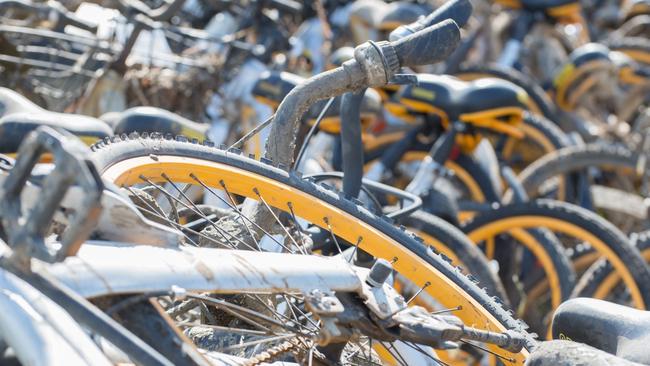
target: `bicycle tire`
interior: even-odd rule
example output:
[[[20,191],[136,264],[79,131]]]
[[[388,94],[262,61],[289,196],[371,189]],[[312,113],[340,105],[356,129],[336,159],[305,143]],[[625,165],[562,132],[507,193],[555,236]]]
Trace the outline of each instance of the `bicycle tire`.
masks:
[[[424,242],[451,259],[453,265],[464,267],[468,273],[478,278],[480,283],[487,288],[488,293],[494,295],[498,296],[502,299],[507,299],[503,286],[495,273],[491,270],[487,259],[477,246],[472,243],[462,231],[453,225],[440,218],[423,211],[416,211],[416,212],[400,220],[402,224],[406,226],[408,230],[412,231],[420,236]]]
[[[555,151],[539,159],[521,172],[518,177],[522,185],[530,197],[538,197],[540,189],[544,183],[555,177],[559,179],[558,189],[554,198],[564,201],[575,203],[574,186],[566,183],[568,178],[574,177],[578,174],[586,171],[590,168],[598,168],[603,171],[617,173],[613,176],[617,179],[627,179],[626,185],[633,184],[639,179],[643,177],[646,157],[623,146],[618,145],[590,144],[579,146],[572,146]],[[613,213],[615,222],[627,232],[632,231],[638,231],[647,228],[646,211],[641,211],[643,207],[628,202],[636,202],[644,198],[640,195],[632,193],[626,189],[621,193],[613,192],[615,199],[609,199],[605,198],[606,191],[592,197],[601,198],[594,201],[595,207],[602,214]],[[512,198],[512,192],[507,192],[504,198],[505,203]],[[614,187],[617,192],[622,189]]]
[[[354,202],[344,199],[324,186],[319,186],[304,180],[294,172],[287,172],[274,166],[270,161],[258,161],[240,155],[238,151],[225,151],[208,144],[199,144],[197,140],[190,141],[184,137],[163,136],[156,134],[133,135],[108,138],[92,147],[99,172],[107,179],[119,185],[135,183],[141,174],[159,174],[165,166],[176,168],[167,172],[180,182],[189,180],[187,168],[203,169],[196,174],[217,174],[230,185],[234,194],[245,196],[260,182],[265,184],[263,189],[273,193],[272,205],[277,208],[286,197],[293,197],[307,202],[295,201],[295,209],[306,209],[304,216],[312,221],[323,220],[323,216],[316,220],[306,216],[331,214],[329,225],[339,230],[336,235],[353,243],[360,237],[371,237],[358,246],[376,257],[398,258],[393,264],[397,271],[409,270],[411,277],[406,277],[416,283],[424,283],[423,279],[427,279],[431,285],[425,291],[438,299],[443,306],[452,306],[462,305],[462,309],[454,313],[469,324],[484,324],[493,329],[525,329],[523,322],[517,321],[493,298],[439,255],[432,255],[417,237],[393,225],[390,219],[376,216]],[[522,364],[528,351],[534,348],[535,342],[531,335],[527,335],[526,347],[521,353],[510,354],[515,360],[509,364]],[[448,289],[449,296],[439,296]],[[500,354],[508,353],[499,349]]]
[[[581,343],[575,342],[568,340],[555,340],[541,343],[538,349],[532,354],[530,359],[527,363],[528,366],[571,366],[580,365],[603,366],[641,366],[641,364],[624,359]]]
[[[589,144],[580,146],[572,146],[564,148],[548,154],[532,164],[520,173],[518,177],[522,185],[528,194],[534,197],[536,192],[540,185],[549,179],[556,176],[561,176],[593,166],[611,167],[628,170],[636,172],[638,163],[642,156],[620,145]]]
[[[520,171],[541,157],[549,153],[571,145],[569,138],[558,126],[543,116],[528,112],[524,114],[523,122],[520,127],[524,133],[525,137],[519,140],[510,136],[504,145],[501,158],[510,164],[510,166]],[[522,151],[519,153],[527,158],[523,162],[519,162],[519,166],[515,167],[510,157],[513,151]],[[539,153],[531,157],[530,154]]]
[[[600,299],[606,299],[611,293],[620,283],[620,277],[613,270],[612,266],[607,262],[603,260],[599,260],[592,265],[583,275],[574,290],[575,296],[586,297],[592,297]],[[646,263],[650,263],[650,231],[646,231],[639,233],[634,233],[629,237],[641,254]]]
[[[474,241],[479,241],[487,235],[491,237],[505,230],[519,228],[545,227],[554,232],[561,232],[572,236],[590,244],[622,274],[626,284],[632,293],[633,302],[637,308],[644,309],[650,305],[650,272],[639,252],[623,233],[610,223],[593,212],[572,204],[553,200],[538,199],[534,201],[522,203],[516,203],[500,207],[477,216],[463,227],[463,231]]]

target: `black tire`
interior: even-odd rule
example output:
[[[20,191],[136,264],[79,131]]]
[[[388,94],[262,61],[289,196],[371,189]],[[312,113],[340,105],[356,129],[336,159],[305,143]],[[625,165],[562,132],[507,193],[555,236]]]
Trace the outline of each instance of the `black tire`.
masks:
[[[551,143],[557,150],[565,147],[571,146],[571,142],[568,136],[553,122],[545,117],[528,112],[525,113],[523,122],[541,132]]]
[[[560,242],[553,233],[542,228],[532,228],[526,230],[542,248],[552,263],[553,271],[558,277],[560,296],[559,300],[562,301],[569,299],[576,283],[576,276],[572,264]],[[481,227],[483,222],[490,222],[494,220],[498,220],[498,215],[495,216],[492,214],[508,206],[503,206],[500,208],[480,213],[469,222],[465,223],[461,228],[464,233],[468,234]],[[513,238],[509,238],[512,240],[506,240],[501,243],[506,246],[500,251],[497,250],[497,258],[508,258],[508,254],[513,251],[514,247],[523,245]],[[542,268],[539,274],[530,272],[528,275],[533,277],[533,284],[549,275]],[[509,272],[509,263],[500,263],[500,265],[507,276]],[[507,286],[509,280],[505,277],[502,283]],[[514,297],[511,302],[516,303]],[[517,271],[521,271],[520,267]]]
[[[514,69],[494,64],[484,66],[476,66],[464,68],[453,74],[457,76],[464,74],[482,74],[506,80],[520,87],[524,90],[539,109],[542,115],[552,121],[558,121],[556,108],[552,100],[546,94],[542,88],[534,80],[522,73]]]
[[[580,279],[574,290],[574,296],[585,297],[594,297],[599,287],[613,272],[613,268],[609,262],[601,259],[592,265],[584,274]],[[650,231],[645,231],[640,233],[634,233],[630,235],[630,239],[645,259],[650,258]]]
[[[534,197],[542,184],[549,179],[556,176],[564,176],[570,173],[578,172],[590,167],[604,166],[635,170],[640,157],[638,153],[633,152],[622,146],[616,145],[590,144],[579,146],[570,146],[548,154],[536,161],[519,174],[518,177],[522,185],[528,194]]]
[[[367,210],[327,189],[304,180],[297,174],[287,172],[270,164],[245,157],[235,152],[228,152],[214,147],[210,144],[201,145],[195,140],[189,141],[184,136],[174,139],[170,136],[163,138],[158,134],[138,136],[134,134],[130,136],[115,136],[93,145],[93,156],[100,173],[115,164],[129,158],[165,155],[191,157],[216,162],[244,170],[279,182],[335,207],[366,223],[406,248],[437,270],[454,283],[497,319],[505,328],[523,331],[527,327],[520,321],[515,320],[510,313],[503,308],[499,302],[477,286],[475,282],[450,264],[441,255],[432,255],[426,246],[422,244],[421,239],[393,225],[389,218],[376,216]],[[526,332],[526,348],[530,350],[534,349],[536,341]]]
[[[588,208],[592,207],[627,233],[648,229],[647,213],[644,208],[643,196],[634,192],[641,178],[638,166],[644,167],[646,157],[619,145],[590,144],[581,146],[574,146],[562,149],[549,154],[539,159],[519,174],[519,180],[530,197],[550,196],[541,193],[541,189],[546,181],[553,183],[550,178],[560,178],[565,183],[563,191],[554,190],[557,194],[562,193],[564,201],[583,204],[589,202]],[[598,192],[592,190],[598,187],[590,185],[590,179],[585,173],[602,170],[602,175],[606,180]],[[509,191],[505,196],[506,201],[512,195]],[[616,182],[623,184],[622,189]],[[549,186],[556,189],[561,186]],[[561,196],[552,195],[553,199]],[[609,185],[614,182],[613,186]]]
[[[463,226],[463,231],[467,234],[484,226],[500,220],[519,217],[535,218],[534,217],[555,219],[572,225],[586,231],[595,237],[600,239],[626,267],[639,290],[646,307],[650,306],[650,270],[636,248],[623,233],[610,223],[593,212],[572,204],[553,200],[538,199],[534,201],[522,203],[516,203],[500,207],[483,213],[474,217],[472,221]]]
[[[461,230],[444,220],[440,218],[423,211],[417,211],[399,221],[409,229],[415,229],[435,238],[452,251],[457,257],[460,262],[459,265],[465,268],[465,272],[477,277],[480,283],[485,286],[489,294],[498,296],[502,299],[507,299],[505,291],[501,282],[495,273],[491,270],[487,259],[479,248],[467,238]]]
[[[511,137],[523,153],[532,154],[537,154],[532,157],[528,156],[528,159],[520,160],[509,158],[502,153],[500,154],[502,159],[511,167],[517,171],[521,171],[537,159],[553,151],[572,146],[569,137],[555,124],[543,116],[528,112],[524,114],[523,123],[527,136],[521,140],[517,140]],[[532,136],[528,136],[528,130],[532,130],[541,135],[540,138],[546,141],[541,141]]]
[[[459,218],[458,220],[459,209],[458,204],[454,198],[453,192],[449,192],[450,188],[438,184],[437,186],[432,189],[422,197],[423,202],[421,210],[427,213],[442,219],[456,227],[460,225]]]
[[[584,344],[565,340],[554,340],[540,343],[539,347],[532,353],[526,363],[527,366],[580,366],[584,365],[597,366],[641,366],[641,364],[629,361],[615,356]]]

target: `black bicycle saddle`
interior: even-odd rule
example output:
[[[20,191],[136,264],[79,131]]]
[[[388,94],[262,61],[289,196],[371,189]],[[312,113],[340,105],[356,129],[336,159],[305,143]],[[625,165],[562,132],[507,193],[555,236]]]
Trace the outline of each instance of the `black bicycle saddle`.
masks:
[[[149,133],[156,132],[164,134],[183,135],[189,138],[195,138],[199,140],[204,140],[209,125],[195,122],[176,114],[160,108],[154,107],[133,107],[123,112],[114,122],[114,134],[129,134],[133,132],[147,132]]]
[[[66,130],[80,138],[87,144],[91,144],[100,139],[113,135],[111,128],[101,120],[92,117],[74,114],[52,112],[42,108],[20,94],[10,89],[0,87],[0,153],[14,153],[26,135],[40,126],[45,125]]]
[[[74,114],[59,113],[42,110],[34,112],[24,112],[14,113],[6,115],[0,119],[0,153],[15,153],[23,139],[27,136],[28,133],[44,125],[56,128],[61,128],[73,134],[89,145],[99,140],[113,135],[111,128],[104,122],[98,119],[92,117]]]
[[[524,8],[534,11],[541,11],[553,8],[564,6],[575,3],[577,4],[579,2],[576,0],[522,0],[521,2]]]
[[[266,71],[260,76],[253,89],[252,94],[260,102],[270,106],[275,109],[277,108],[284,98],[292,89],[305,80],[303,77],[288,72]]]
[[[644,364],[650,364],[650,311],[644,311],[605,301],[589,298],[575,298],[567,301],[560,305],[553,316],[552,327],[553,338],[566,339],[587,344],[593,347],[633,362]]]
[[[524,90],[514,84],[502,79],[488,78],[467,82],[451,76],[424,74],[418,74],[418,85],[409,85],[402,88],[397,96],[399,101],[417,112],[426,113],[441,114],[443,118],[452,121],[459,120],[461,114],[487,111],[499,108],[512,107],[526,109],[527,96]]]

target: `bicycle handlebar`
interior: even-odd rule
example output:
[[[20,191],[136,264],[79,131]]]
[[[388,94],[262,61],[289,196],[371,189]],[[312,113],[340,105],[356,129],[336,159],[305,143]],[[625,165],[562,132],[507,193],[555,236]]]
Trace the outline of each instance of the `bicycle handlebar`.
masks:
[[[416,66],[438,62],[446,57],[456,46],[460,39],[460,31],[454,20],[446,20],[395,42],[367,42],[355,48],[355,58],[347,61],[340,67],[315,76],[293,89],[281,103],[274,119],[271,132],[266,147],[265,157],[283,165],[288,169],[293,162],[296,134],[302,115],[316,101],[367,87],[381,86],[387,84],[400,67]]]
[[[408,36],[447,19],[454,20],[460,28],[465,25],[471,15],[473,8],[469,0],[453,0],[445,3],[429,15],[418,20],[410,24],[400,26],[390,33],[389,40],[394,41]]]
[[[423,30],[400,39],[396,41],[391,42],[391,46],[394,48],[402,67],[414,66],[431,64],[442,60],[454,50],[460,41],[460,32],[458,24],[453,19],[448,19],[428,27]]]

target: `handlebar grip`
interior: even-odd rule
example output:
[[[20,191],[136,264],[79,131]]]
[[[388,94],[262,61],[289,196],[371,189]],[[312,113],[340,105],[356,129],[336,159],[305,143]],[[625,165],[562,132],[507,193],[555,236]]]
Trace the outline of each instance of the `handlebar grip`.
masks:
[[[451,18],[401,39],[390,43],[394,49],[401,67],[410,67],[431,64],[438,62],[446,58],[457,46],[460,41],[460,30],[457,24]]]
[[[395,41],[417,32],[425,28],[438,23],[447,19],[452,19],[461,27],[465,25],[471,15],[473,8],[469,0],[451,0],[441,6],[429,15],[410,24],[400,26],[390,33],[388,40]]]

